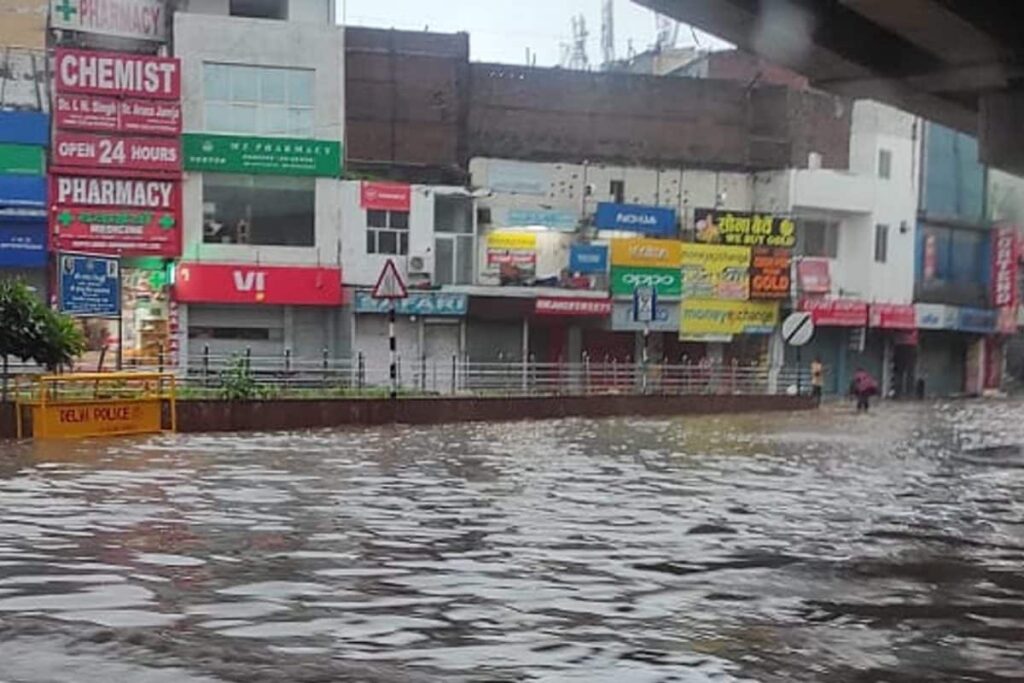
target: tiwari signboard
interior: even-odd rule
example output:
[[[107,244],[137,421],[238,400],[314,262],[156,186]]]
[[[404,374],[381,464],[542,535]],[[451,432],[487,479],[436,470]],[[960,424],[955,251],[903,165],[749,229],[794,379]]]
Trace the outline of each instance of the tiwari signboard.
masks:
[[[183,137],[184,163],[186,170],[226,173],[334,177],[340,176],[342,168],[340,143],[335,141],[283,138],[270,138],[186,133]]]
[[[164,41],[167,36],[167,18],[165,4],[162,0],[51,0],[50,23],[53,28],[78,31],[145,40]]]

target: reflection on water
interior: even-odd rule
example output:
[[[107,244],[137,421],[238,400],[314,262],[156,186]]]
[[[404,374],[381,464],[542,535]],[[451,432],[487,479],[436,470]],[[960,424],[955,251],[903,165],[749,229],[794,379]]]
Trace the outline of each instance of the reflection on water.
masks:
[[[652,420],[563,421],[240,436],[197,436],[72,444],[5,444],[0,462],[0,682],[411,681],[810,681],[1023,680],[1019,643],[1024,632],[1024,458],[1023,405],[979,404],[899,406],[861,418],[842,406],[818,415]]]

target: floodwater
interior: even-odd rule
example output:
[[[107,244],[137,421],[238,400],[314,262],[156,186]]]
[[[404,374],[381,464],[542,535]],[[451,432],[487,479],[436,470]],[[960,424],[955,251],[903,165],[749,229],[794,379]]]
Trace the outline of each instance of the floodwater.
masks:
[[[714,418],[582,420],[258,435],[191,436],[81,443],[0,445],[0,679],[5,683],[154,683],[396,681],[1024,681],[1024,475],[1024,403],[978,403],[892,406],[864,418],[845,404],[814,414]]]

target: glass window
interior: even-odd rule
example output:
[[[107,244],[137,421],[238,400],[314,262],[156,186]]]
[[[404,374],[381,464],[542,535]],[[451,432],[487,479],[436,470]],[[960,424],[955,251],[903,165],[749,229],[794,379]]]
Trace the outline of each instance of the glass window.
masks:
[[[367,210],[367,253],[373,254],[404,255],[408,254],[408,226],[409,216],[408,212],[395,211]]]
[[[473,235],[461,235],[456,238],[457,251],[456,268],[456,279],[455,284],[473,284],[473,279],[475,256],[475,250],[474,246],[475,242]]]
[[[270,136],[314,137],[313,89],[314,85],[314,71],[307,69],[299,69],[206,63],[203,75],[205,126],[209,132],[236,133],[253,133]]]
[[[445,285],[454,284],[454,253],[455,245],[454,240],[450,237],[437,237],[435,241],[435,269],[434,284],[441,285]]]
[[[445,233],[473,234],[473,204],[471,198],[458,196],[435,196],[435,231]]]
[[[204,243],[308,247],[314,246],[315,202],[315,180],[311,178],[299,178],[221,174],[204,174],[203,179]]]
[[[878,174],[881,179],[891,179],[892,152],[887,149],[879,149],[878,166]]]
[[[874,258],[877,263],[887,263],[887,251],[889,230],[889,226],[880,224],[875,228],[875,254]]]
[[[798,224],[797,251],[799,255],[811,257],[836,258],[838,250],[838,242],[839,222],[811,219],[799,219]]]

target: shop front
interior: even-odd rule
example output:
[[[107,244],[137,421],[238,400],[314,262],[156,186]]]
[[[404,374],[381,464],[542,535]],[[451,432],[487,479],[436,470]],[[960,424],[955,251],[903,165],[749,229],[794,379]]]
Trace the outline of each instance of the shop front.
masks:
[[[465,325],[469,298],[466,294],[441,291],[410,292],[407,298],[395,302],[396,318],[396,336],[400,385],[430,391],[442,391],[450,389],[455,366],[464,353]],[[368,291],[356,291],[353,296],[353,357],[362,365],[363,381],[370,385],[385,385],[389,378],[390,359],[388,325],[389,301],[374,299]]]
[[[182,263],[174,270],[173,291],[179,333],[175,343],[190,366],[202,362],[203,356],[222,357],[248,353],[257,358],[279,361],[287,356],[296,361],[321,361],[325,353],[332,359],[347,355],[350,341],[343,333],[345,324],[341,308],[344,304],[340,269],[332,268],[236,264]]]
[[[872,334],[881,338],[883,346],[883,371],[880,379],[884,395],[897,397],[912,396],[916,391],[916,356],[919,336],[917,332],[916,313],[913,305],[885,304],[872,304],[869,309],[869,329]]]
[[[819,359],[825,367],[824,394],[845,394],[856,368],[864,368],[878,378],[883,377],[884,361],[884,342],[880,333],[868,334],[869,307],[866,302],[847,299],[815,298],[804,298],[799,301],[799,310],[811,313],[816,328],[814,338],[801,352],[801,359],[806,369],[814,359]],[[795,349],[786,348],[786,362],[795,366],[797,353]]]

